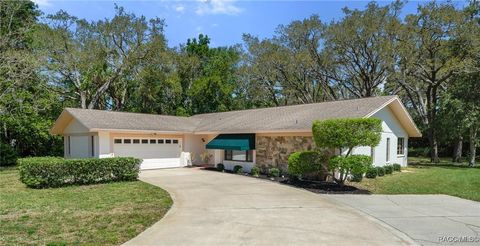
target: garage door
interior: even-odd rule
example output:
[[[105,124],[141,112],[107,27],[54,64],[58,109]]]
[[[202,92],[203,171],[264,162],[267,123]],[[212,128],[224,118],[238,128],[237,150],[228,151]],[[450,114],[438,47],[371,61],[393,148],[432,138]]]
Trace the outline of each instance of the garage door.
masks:
[[[181,139],[171,138],[114,138],[114,152],[115,156],[126,157],[134,157],[136,158],[143,159],[140,169],[146,169],[166,168],[175,167],[180,167],[180,155],[182,151]]]

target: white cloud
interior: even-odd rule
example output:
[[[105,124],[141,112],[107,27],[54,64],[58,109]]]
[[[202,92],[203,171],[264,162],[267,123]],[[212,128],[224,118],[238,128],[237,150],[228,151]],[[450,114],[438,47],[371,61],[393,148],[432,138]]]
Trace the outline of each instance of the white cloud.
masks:
[[[175,11],[183,14],[185,11],[185,6],[181,5],[176,5],[174,8]]]
[[[50,1],[51,0],[33,0],[33,2],[37,4],[39,6],[50,6],[52,5]]]
[[[216,14],[236,15],[242,12],[243,10],[235,5],[235,0],[200,0],[197,8],[195,12],[199,15]]]

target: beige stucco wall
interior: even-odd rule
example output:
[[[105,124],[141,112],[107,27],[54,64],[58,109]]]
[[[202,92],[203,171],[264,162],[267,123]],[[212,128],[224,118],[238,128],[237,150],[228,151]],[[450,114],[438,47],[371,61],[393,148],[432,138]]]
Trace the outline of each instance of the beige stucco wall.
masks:
[[[205,146],[210,140],[210,138],[206,135],[184,134],[184,151],[190,153],[192,159],[192,163],[196,165],[204,164],[200,157],[202,153],[206,152]]]

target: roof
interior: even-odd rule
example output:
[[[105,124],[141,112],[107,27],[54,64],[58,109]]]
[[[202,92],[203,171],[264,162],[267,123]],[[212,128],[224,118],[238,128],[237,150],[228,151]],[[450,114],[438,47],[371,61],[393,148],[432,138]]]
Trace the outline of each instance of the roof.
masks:
[[[217,113],[202,114],[186,117],[132,113],[97,110],[66,108],[50,131],[54,134],[61,134],[67,125],[66,121],[73,118],[77,120],[91,132],[102,130],[117,130],[175,132],[210,133],[249,133],[291,131],[311,131],[312,121],[339,118],[364,118],[369,117],[388,105],[395,114],[410,136],[414,137],[422,135],[397,96],[382,96],[357,99],[335,101],[307,104],[223,112]]]

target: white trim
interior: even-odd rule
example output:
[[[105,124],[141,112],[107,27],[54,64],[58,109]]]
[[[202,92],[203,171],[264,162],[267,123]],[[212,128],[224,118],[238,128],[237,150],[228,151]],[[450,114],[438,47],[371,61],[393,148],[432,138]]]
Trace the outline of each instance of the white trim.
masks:
[[[396,95],[395,97],[391,99],[378,108],[371,112],[362,118],[368,118],[370,117],[381,110],[382,109],[387,106],[392,102],[395,100],[398,100],[398,98]]]

